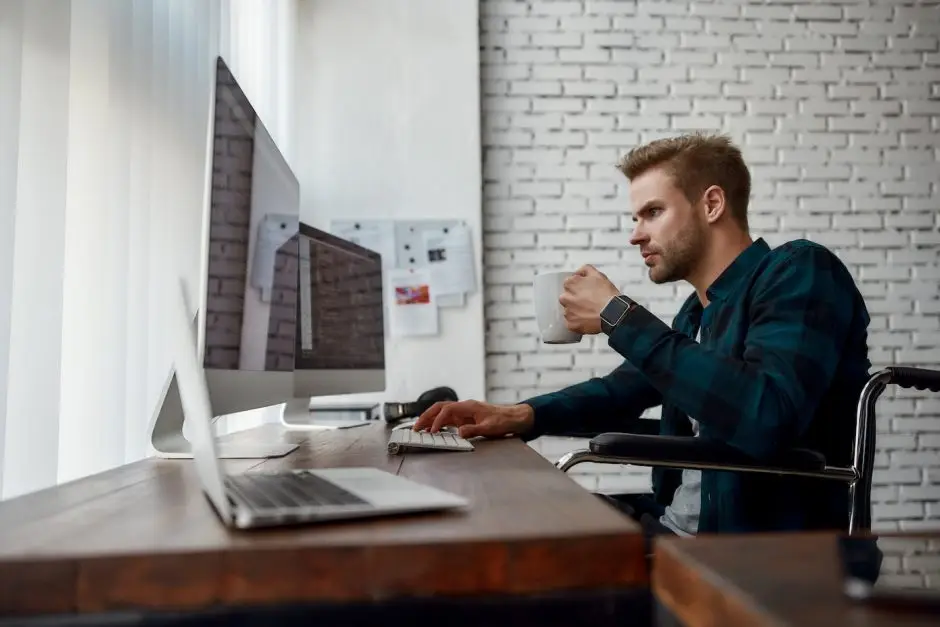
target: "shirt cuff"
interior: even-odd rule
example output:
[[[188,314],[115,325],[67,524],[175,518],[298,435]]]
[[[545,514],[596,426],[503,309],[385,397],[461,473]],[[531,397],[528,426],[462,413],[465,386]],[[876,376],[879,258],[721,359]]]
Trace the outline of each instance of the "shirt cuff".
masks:
[[[550,405],[557,400],[554,394],[549,393],[521,401],[517,404],[523,404],[528,405],[533,408],[533,424],[531,429],[523,434],[519,434],[520,439],[527,442],[535,439],[550,432],[552,428],[552,424],[555,419],[551,410]]]

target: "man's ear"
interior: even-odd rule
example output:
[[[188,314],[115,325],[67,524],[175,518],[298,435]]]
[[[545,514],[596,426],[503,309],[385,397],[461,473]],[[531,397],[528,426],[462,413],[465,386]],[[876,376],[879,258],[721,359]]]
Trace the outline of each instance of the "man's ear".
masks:
[[[717,222],[725,212],[727,208],[725,193],[721,187],[714,185],[706,189],[703,195],[702,199],[706,222],[710,224]]]

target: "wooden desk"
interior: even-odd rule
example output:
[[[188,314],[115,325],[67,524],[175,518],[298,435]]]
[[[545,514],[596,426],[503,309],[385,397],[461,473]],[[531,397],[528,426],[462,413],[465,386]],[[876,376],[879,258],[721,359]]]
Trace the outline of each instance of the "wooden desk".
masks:
[[[670,538],[656,541],[652,579],[653,594],[669,614],[662,623],[671,624],[674,618],[687,627],[753,627],[768,626],[830,627],[839,626],[894,627],[935,626],[940,624],[940,617],[923,613],[903,613],[856,604],[843,596],[841,573],[835,533],[814,533],[810,534],[775,534],[728,537]]]
[[[341,602],[410,597],[537,593],[645,586],[648,582],[640,528],[569,479],[524,443],[515,439],[479,442],[474,452],[437,452],[389,456],[384,447],[389,434],[383,423],[373,426],[333,431],[285,433],[273,426],[236,434],[235,439],[288,439],[302,445],[285,459],[225,461],[228,470],[367,465],[377,467],[469,497],[472,504],[468,512],[427,514],[261,531],[229,531],[221,523],[202,494],[191,460],[148,459],[81,480],[0,503],[0,614],[103,611],[127,608],[197,608],[224,605],[325,601]]]

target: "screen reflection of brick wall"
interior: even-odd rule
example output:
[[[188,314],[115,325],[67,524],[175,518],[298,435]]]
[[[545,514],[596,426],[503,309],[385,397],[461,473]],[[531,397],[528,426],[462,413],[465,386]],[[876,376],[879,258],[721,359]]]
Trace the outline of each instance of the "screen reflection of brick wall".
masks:
[[[295,235],[276,252],[274,277],[270,308],[270,312],[265,364],[265,370],[289,371],[293,370],[297,320],[296,315],[299,268],[299,235]]]
[[[384,368],[384,337],[381,268],[370,261],[329,245],[309,242],[311,259],[313,350],[305,353],[307,368],[359,369]]]
[[[204,364],[207,368],[238,369],[242,322],[244,313],[244,298],[248,269],[247,261],[250,230],[253,144],[255,117],[253,109],[235,84],[234,77],[221,65],[218,72],[210,220],[207,301],[207,331]]]

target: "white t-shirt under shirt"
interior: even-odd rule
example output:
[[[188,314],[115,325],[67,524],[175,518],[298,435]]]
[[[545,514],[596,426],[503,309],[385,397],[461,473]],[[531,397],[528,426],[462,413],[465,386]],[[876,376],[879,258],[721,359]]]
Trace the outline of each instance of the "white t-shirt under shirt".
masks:
[[[676,490],[672,503],[666,509],[659,522],[680,536],[689,536],[697,534],[701,504],[701,470],[684,469],[680,486]],[[695,438],[699,433],[699,426],[697,421],[690,418]],[[700,343],[701,331],[700,327],[695,340]]]

